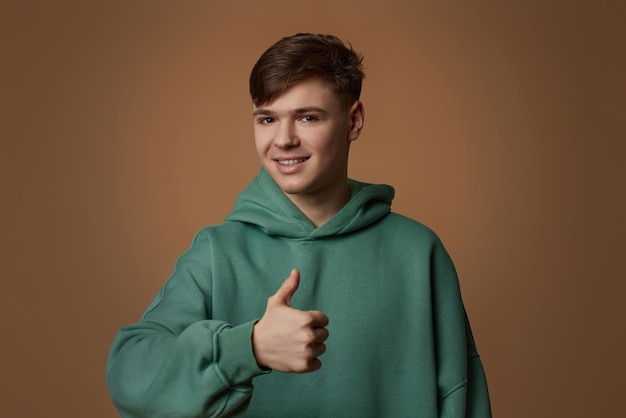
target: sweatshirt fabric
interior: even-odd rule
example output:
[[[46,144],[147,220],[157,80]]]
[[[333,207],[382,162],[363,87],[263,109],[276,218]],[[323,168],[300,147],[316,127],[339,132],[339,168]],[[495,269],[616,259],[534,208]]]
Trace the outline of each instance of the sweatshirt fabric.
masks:
[[[485,375],[467,320],[453,263],[437,236],[424,225],[390,211],[394,188],[348,180],[352,199],[331,219],[317,229],[288,199],[264,169],[238,197],[233,210],[223,223],[200,229],[189,249],[178,258],[173,272],[138,323],[122,327],[113,342],[107,363],[107,381],[111,397],[122,417],[418,417],[423,418],[492,417]],[[252,348],[251,337],[254,325],[264,314],[268,297],[274,294],[293,268],[300,269],[300,284],[290,303],[299,310],[322,310],[329,318],[327,347],[319,371],[297,374],[263,370],[257,365]]]

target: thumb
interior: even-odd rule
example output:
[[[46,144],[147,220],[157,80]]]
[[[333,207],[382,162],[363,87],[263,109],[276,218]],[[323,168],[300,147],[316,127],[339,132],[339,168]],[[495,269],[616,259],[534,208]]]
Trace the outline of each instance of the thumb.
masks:
[[[290,306],[290,302],[292,297],[295,293],[299,286],[300,274],[297,269],[292,269],[289,277],[285,280],[281,286],[274,295],[272,299],[275,304]]]

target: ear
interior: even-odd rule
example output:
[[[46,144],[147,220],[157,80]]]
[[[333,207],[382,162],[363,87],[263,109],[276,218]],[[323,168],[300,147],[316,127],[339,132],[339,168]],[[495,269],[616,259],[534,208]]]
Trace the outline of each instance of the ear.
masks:
[[[350,123],[349,127],[348,138],[351,142],[352,141],[356,140],[359,136],[364,124],[364,107],[361,101],[358,100],[354,102],[349,111],[349,119]]]

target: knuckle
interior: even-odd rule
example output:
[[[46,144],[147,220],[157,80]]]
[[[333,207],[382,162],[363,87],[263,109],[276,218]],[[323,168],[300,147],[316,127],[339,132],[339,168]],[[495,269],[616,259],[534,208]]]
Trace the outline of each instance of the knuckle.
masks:
[[[309,371],[309,361],[303,360],[304,361],[300,361],[295,365],[294,370],[295,372],[300,373],[304,373],[308,371]]]
[[[306,362],[310,360],[315,357],[314,354],[313,348],[309,345],[304,345],[300,351],[299,356],[302,360]]]
[[[307,343],[311,342],[315,339],[315,335],[314,331],[310,328],[306,328],[302,330],[301,335],[302,342]]]

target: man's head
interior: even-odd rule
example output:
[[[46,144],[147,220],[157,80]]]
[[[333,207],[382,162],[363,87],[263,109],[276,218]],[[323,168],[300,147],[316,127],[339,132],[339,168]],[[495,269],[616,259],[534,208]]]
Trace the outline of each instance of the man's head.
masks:
[[[329,219],[346,203],[350,196],[347,178],[348,155],[351,143],[359,137],[364,121],[364,108],[359,98],[363,76],[361,58],[334,36],[324,35],[298,34],[281,40],[267,50],[258,61],[251,74],[250,89],[254,104],[253,109],[255,144],[262,165],[289,199],[317,226]]]
[[[306,80],[317,78],[327,83],[344,106],[349,107],[360,97],[363,76],[362,57],[350,47],[346,47],[341,40],[332,35],[319,35],[304,33],[300,33],[280,40],[263,53],[253,68],[250,78],[250,94],[255,106],[259,106],[270,102],[296,83]]]

